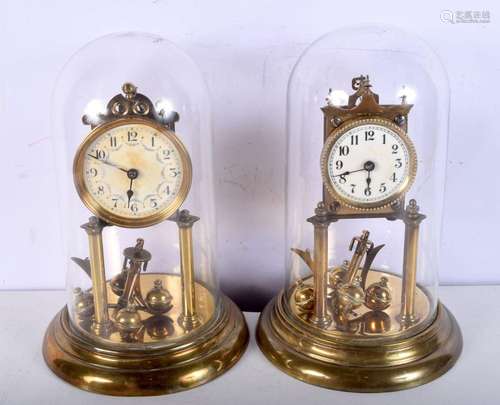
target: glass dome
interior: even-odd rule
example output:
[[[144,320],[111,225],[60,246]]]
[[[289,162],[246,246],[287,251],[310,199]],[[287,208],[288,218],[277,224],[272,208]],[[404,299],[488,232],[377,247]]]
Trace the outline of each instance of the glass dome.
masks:
[[[226,366],[236,361],[246,343],[246,328],[239,312],[229,300],[220,294],[215,273],[215,211],[214,207],[210,107],[206,86],[199,70],[190,58],[176,46],[158,36],[140,33],[106,35],[81,48],[64,67],[58,79],[53,98],[53,126],[60,187],[67,259],[68,322],[75,335],[92,345],[119,353],[171,350],[173,363],[186,360],[186,347],[203,344],[208,351],[211,339],[227,327],[233,331],[225,333],[233,336],[235,356],[222,361]],[[223,371],[226,367],[210,362],[182,387],[197,385]],[[160,383],[163,391],[179,390],[182,383],[173,378],[170,386]],[[109,393],[105,387],[97,386],[92,389]],[[151,394],[148,390],[136,389],[141,393]],[[183,347],[183,355],[174,351]]]
[[[367,347],[400,342],[424,331],[435,322],[438,311],[437,291],[447,143],[449,94],[447,78],[440,61],[423,41],[395,28],[366,25],[337,30],[319,39],[306,49],[293,69],[288,88],[287,110],[286,265],[287,278],[284,291],[271,306],[279,307],[286,322],[317,335],[318,340],[311,343],[320,346],[320,340]],[[290,372],[302,379],[333,388],[356,390],[377,390],[359,384],[358,376],[347,385],[338,383],[332,369],[319,366],[319,376],[307,376],[297,370]],[[267,314],[266,309],[261,319],[259,339],[264,351],[278,350],[268,340],[273,333],[266,329]],[[281,352],[271,360],[277,363],[289,361]],[[400,389],[403,384],[392,381],[386,389]],[[311,356],[328,356],[317,348],[311,351]],[[332,351],[332,364],[339,364],[338,352]],[[400,356],[401,363],[409,360]],[[360,366],[353,360],[351,365]]]

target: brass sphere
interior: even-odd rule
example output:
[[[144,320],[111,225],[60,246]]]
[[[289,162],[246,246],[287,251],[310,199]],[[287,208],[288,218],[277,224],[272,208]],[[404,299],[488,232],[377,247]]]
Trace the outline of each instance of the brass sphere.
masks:
[[[352,310],[357,308],[361,306],[364,301],[365,295],[363,290],[359,284],[359,280],[356,280],[352,283],[348,283],[341,285],[338,289],[337,296],[338,302],[340,306],[346,309]]]
[[[294,299],[297,306],[303,311],[311,311],[314,307],[314,289],[310,286],[305,285],[300,281],[297,286],[294,295]]]
[[[121,272],[111,279],[110,283],[111,291],[118,296],[122,296],[125,285],[127,276],[127,274],[126,270],[122,270]]]
[[[335,289],[339,287],[341,283],[343,283],[345,276],[347,272],[345,268],[343,267],[338,267],[331,269],[328,273],[328,286]]]
[[[134,304],[130,304],[125,308],[123,308],[118,311],[115,317],[115,322],[118,329],[123,332],[133,332],[139,329],[142,325],[141,318]]]
[[[161,280],[158,279],[154,281],[154,287],[147,293],[145,301],[149,311],[154,314],[162,314],[169,311],[172,307],[172,301],[173,297],[167,289],[163,288]]]
[[[370,309],[376,311],[381,311],[389,307],[391,303],[392,299],[391,293],[388,286],[388,280],[386,277],[382,277],[379,282],[371,284],[366,290],[365,299],[365,305]]]
[[[73,290],[74,296],[74,308],[75,312],[80,318],[84,318],[91,317],[94,312],[94,308],[93,297],[90,292],[83,292],[81,288],[78,287]]]

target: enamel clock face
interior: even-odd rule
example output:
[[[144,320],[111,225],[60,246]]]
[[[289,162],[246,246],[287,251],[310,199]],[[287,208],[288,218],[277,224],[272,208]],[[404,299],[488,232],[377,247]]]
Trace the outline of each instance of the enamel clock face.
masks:
[[[74,166],[74,178],[76,187],[82,201],[95,215],[112,224],[125,227],[143,227],[158,223],[175,213],[186,197],[191,183],[191,163],[187,151],[175,133],[149,120],[136,118],[117,120],[99,127],[92,131],[81,145],[75,157]]]
[[[399,127],[388,120],[378,118],[357,120],[343,126],[332,133],[325,143],[321,158],[323,180],[328,191],[333,197],[349,207],[364,209],[375,209],[384,207],[401,198],[414,181],[417,163],[415,149],[410,139]]]

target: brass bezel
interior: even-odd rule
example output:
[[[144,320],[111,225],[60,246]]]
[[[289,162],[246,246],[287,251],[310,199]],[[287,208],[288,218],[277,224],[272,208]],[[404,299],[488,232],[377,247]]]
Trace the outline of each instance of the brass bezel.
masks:
[[[73,166],[73,177],[75,186],[79,196],[83,203],[92,213],[106,222],[114,225],[129,228],[135,228],[151,226],[160,223],[173,215],[185,200],[191,187],[192,175],[192,166],[190,157],[188,152],[184,145],[174,132],[152,120],[144,118],[122,118],[104,124],[92,130],[79,146],[75,155]],[[177,195],[173,201],[165,208],[146,217],[138,218],[130,218],[119,215],[106,209],[96,200],[93,197],[85,185],[83,173],[83,165],[85,153],[87,149],[93,141],[106,132],[112,129],[125,125],[145,125],[153,128],[167,137],[174,145],[178,151],[183,171],[183,179]]]
[[[377,117],[365,118],[356,119],[345,124],[334,130],[328,137],[325,142],[321,153],[320,164],[323,182],[328,192],[335,200],[348,207],[358,210],[377,210],[385,208],[393,204],[397,201],[401,201],[406,193],[413,183],[415,179],[417,170],[417,157],[415,148],[409,136],[401,128],[388,119]],[[356,202],[348,199],[336,191],[331,182],[328,172],[328,158],[335,143],[348,131],[362,125],[377,125],[384,126],[395,132],[400,138],[407,148],[409,156],[409,166],[408,175],[405,180],[394,193],[381,201],[366,203]]]

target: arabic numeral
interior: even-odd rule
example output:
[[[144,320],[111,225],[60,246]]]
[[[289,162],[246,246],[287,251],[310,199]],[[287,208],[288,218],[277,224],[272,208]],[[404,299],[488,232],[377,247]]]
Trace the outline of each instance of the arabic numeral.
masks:
[[[161,153],[161,155],[163,160],[167,160],[171,158],[171,151],[167,149],[163,149]]]
[[[137,203],[135,202],[134,202],[130,205],[130,209],[133,213],[137,213],[139,208]]]
[[[342,146],[339,148],[339,152],[340,156],[346,156],[348,155],[350,150],[349,151],[349,146],[345,145],[346,146]]]
[[[100,149],[96,149],[96,155],[97,159],[104,160],[106,159],[107,155],[105,150]]]
[[[104,187],[105,186],[101,185],[99,186],[98,187],[97,192],[99,195],[103,195],[105,190],[104,191]]]
[[[365,141],[372,141],[374,140],[374,136],[375,134],[373,130],[368,130],[370,131],[365,131]]]
[[[130,130],[129,132],[128,130],[127,136],[128,142],[136,142],[138,137],[138,133],[136,131],[132,130]]]
[[[358,135],[351,135],[351,145],[358,145],[359,139],[358,140]]]
[[[98,172],[96,168],[91,168],[88,170],[88,174],[93,177],[96,177],[98,173]]]
[[[343,167],[343,162],[341,160],[337,160],[335,164],[336,165],[336,169],[339,170],[341,170]]]
[[[113,203],[113,208],[117,208],[119,199],[118,198],[114,198],[112,199]]]
[[[373,193],[371,193],[371,188],[368,187],[364,189],[364,192],[365,196],[369,196]]]
[[[397,158],[395,162],[395,168],[401,168],[402,166],[402,160],[401,158]]]
[[[387,188],[385,182],[383,182],[380,184],[379,191],[381,193],[383,193],[387,191]]]
[[[393,144],[392,147],[392,154],[397,154],[399,149],[399,145],[395,144]]]
[[[394,182],[396,182],[397,178],[396,180],[396,174],[394,171],[391,177],[391,180]]]
[[[180,171],[176,168],[170,168],[170,173],[172,177],[177,177],[180,173]]]
[[[351,193],[354,194],[355,192],[355,190],[356,184],[350,184],[351,188]]]
[[[117,140],[116,136],[111,136],[110,139],[110,146],[112,147],[116,147],[117,145]]]
[[[340,184],[344,184],[346,183],[346,179],[345,175],[340,175],[339,178],[339,182]]]

